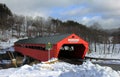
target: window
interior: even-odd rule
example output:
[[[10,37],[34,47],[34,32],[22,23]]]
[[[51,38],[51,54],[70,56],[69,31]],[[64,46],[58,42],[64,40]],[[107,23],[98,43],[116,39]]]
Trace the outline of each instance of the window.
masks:
[[[25,48],[35,49],[40,50],[45,50],[45,47],[37,46],[25,46]]]

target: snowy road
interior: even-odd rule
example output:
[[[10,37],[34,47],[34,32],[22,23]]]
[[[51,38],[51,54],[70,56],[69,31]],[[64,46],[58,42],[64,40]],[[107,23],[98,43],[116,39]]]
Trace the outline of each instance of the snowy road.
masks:
[[[98,64],[102,66],[107,66],[112,68],[113,70],[120,71],[120,64],[111,64],[99,63],[95,63],[93,64]]]

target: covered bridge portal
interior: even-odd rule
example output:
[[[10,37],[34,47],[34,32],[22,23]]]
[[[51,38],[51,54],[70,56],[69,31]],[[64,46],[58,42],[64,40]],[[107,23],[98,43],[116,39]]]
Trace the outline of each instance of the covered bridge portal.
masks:
[[[88,43],[82,39],[78,36],[74,34],[68,34],[64,35],[55,36],[47,37],[42,37],[32,38],[20,40],[16,42],[15,43],[15,51],[23,54],[24,55],[31,57],[40,61],[46,61],[50,58],[60,58],[62,57],[72,59],[83,59],[88,49]],[[49,42],[52,45],[51,48],[50,52],[46,49],[46,47],[48,44]],[[50,54],[50,57],[49,55]]]

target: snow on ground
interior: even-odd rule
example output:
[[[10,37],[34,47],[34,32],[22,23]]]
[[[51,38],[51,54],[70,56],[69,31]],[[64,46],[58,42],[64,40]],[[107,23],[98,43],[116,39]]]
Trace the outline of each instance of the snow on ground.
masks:
[[[96,64],[93,64],[89,61],[86,62],[81,65],[75,65],[63,62],[57,62],[53,64],[41,64],[43,63],[37,64],[32,66],[26,65],[23,66],[18,68],[14,68],[4,69],[0,70],[0,77],[120,77],[120,71],[115,71],[113,70],[109,67],[102,67]]]
[[[25,38],[21,38],[17,39],[18,38],[11,38],[8,40],[6,41],[8,42],[2,42],[1,40],[0,45],[0,50],[1,48],[0,53],[1,54],[7,53],[5,52],[7,51],[14,51],[14,47],[12,46],[14,46],[14,42],[18,41],[19,39],[24,39],[27,38],[26,36]]]
[[[114,50],[112,52],[113,45],[111,44],[106,45],[105,52],[104,51],[104,45],[102,44],[100,44],[95,47],[97,48],[95,53],[94,46],[93,44],[92,47],[93,48],[91,53],[85,55],[88,57],[100,58],[111,59],[120,59],[120,44],[115,44]],[[92,62],[100,63],[107,64],[120,64],[120,60],[106,60],[108,61],[100,60],[95,61],[97,60],[92,60]],[[109,51],[108,49],[109,47]]]
[[[117,54],[113,53],[115,54],[101,54],[97,52],[93,52],[91,53],[86,55],[86,56],[98,58],[105,58],[116,59],[120,59],[120,53],[115,53]]]
[[[93,45],[91,45],[92,50],[91,48],[91,53],[87,54],[86,56],[100,58],[109,58],[112,59],[110,58],[115,59],[120,59],[120,44],[115,44],[114,47],[114,51],[113,48],[113,44],[107,44],[105,49],[104,48],[104,44],[97,44],[96,47],[96,53],[95,50],[95,46]],[[105,52],[103,51],[105,50]]]
[[[18,40],[19,39],[13,38],[10,39],[6,42],[0,42],[0,47],[3,49],[8,48],[14,45],[14,42]]]
[[[15,42],[19,39],[13,38],[10,39],[6,42],[0,42],[0,47],[1,51],[0,49],[0,54],[3,54],[7,52],[5,51],[14,51],[13,44],[14,46],[14,42]]]

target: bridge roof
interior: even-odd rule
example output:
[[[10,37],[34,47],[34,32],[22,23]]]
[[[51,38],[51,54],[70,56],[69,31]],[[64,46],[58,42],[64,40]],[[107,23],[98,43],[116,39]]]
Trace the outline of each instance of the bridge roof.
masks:
[[[31,44],[47,44],[49,41],[51,44],[55,44],[65,38],[71,35],[72,34],[65,34],[63,35],[59,35],[47,37],[41,37],[31,38],[19,40],[20,41],[14,42],[17,44],[24,44],[22,43],[26,44],[24,43]]]

